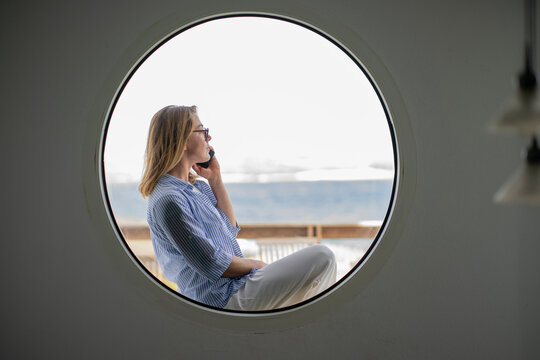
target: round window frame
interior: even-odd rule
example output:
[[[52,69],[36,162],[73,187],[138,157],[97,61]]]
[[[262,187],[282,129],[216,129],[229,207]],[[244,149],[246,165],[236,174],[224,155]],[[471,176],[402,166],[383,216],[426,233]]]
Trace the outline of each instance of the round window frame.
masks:
[[[185,306],[201,309],[213,319],[243,319],[256,318],[274,319],[275,324],[282,323],[281,319],[288,313],[295,312],[297,321],[303,322],[311,318],[316,307],[319,314],[326,313],[332,306],[327,306],[330,298],[336,303],[342,303],[359,294],[379,271],[392,251],[403,228],[414,196],[416,177],[415,147],[405,107],[396,86],[383,64],[356,35],[334,22],[327,24],[331,31],[321,31],[325,26],[315,25],[316,21],[299,20],[299,16],[262,12],[235,12],[202,17],[178,27],[178,18],[169,17],[160,23],[160,30],[176,23],[175,30],[162,37],[159,41],[150,41],[154,45],[143,47],[148,40],[143,41],[139,38],[134,47],[127,50],[127,56],[113,72],[94,109],[94,115],[98,114],[102,104],[107,100],[107,110],[101,124],[101,128],[96,139],[96,121],[89,121],[84,154],[91,154],[94,164],[93,168],[84,167],[83,172],[85,194],[89,194],[96,190],[96,184],[102,200],[101,207],[86,197],[89,214],[103,215],[103,208],[109,224],[109,229],[104,229],[110,239],[111,230],[129,257],[146,276],[152,280],[152,286],[156,284],[168,294],[172,294],[176,304],[182,304],[182,309],[186,310]],[[146,59],[172,38],[191,28],[213,20],[236,17],[257,17],[270,18],[289,22],[307,29],[330,41],[349,57],[367,77],[376,93],[385,112],[393,145],[394,161],[394,175],[390,202],[380,230],[363,257],[352,269],[335,284],[324,292],[305,301],[291,306],[272,310],[243,312],[210,307],[188,298],[171,289],[153,276],[145,266],[140,263],[127,244],[113,216],[109,201],[104,171],[104,151],[108,127],[116,104],[129,80]],[[186,317],[199,320],[201,313],[187,314],[191,311],[180,311]],[[366,62],[359,60],[358,52],[368,55],[370,66],[366,66]],[[350,39],[357,46],[345,46],[342,38]],[[396,211],[405,215],[398,221],[393,221]],[[404,159],[407,159],[408,177],[404,176]],[[157,301],[168,306],[173,306],[169,299]],[[397,132],[407,146],[399,146]],[[387,244],[384,251],[374,251],[380,247],[381,243]],[[342,42],[328,33],[341,34]],[[396,115],[400,120],[400,130],[396,129]],[[141,48],[146,49],[142,56],[135,56]],[[103,225],[104,216],[99,216],[98,225]],[[126,74],[126,61],[131,64],[130,69]],[[227,320],[226,328],[231,329],[231,322]],[[373,72],[377,73],[377,84],[374,80]],[[245,329],[245,323],[240,320],[241,328]],[[118,82],[118,74],[122,74],[122,79]],[[309,315],[305,312],[306,307],[310,308]],[[373,265],[366,269],[368,261]],[[134,62],[127,60],[132,58],[137,57]],[[111,91],[115,96],[107,96]],[[96,171],[99,177],[94,179]],[[389,107],[388,98],[392,100]],[[360,280],[358,274],[363,274]],[[270,323],[265,322],[267,328]]]

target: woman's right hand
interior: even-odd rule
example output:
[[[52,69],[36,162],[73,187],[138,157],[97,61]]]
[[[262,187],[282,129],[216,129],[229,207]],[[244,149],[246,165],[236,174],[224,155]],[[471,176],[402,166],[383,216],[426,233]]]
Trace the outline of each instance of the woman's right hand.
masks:
[[[198,175],[206,179],[211,183],[214,181],[221,179],[221,175],[219,161],[215,155],[210,162],[208,168],[202,167],[195,163],[192,168]],[[213,147],[210,146],[210,149],[213,150]]]

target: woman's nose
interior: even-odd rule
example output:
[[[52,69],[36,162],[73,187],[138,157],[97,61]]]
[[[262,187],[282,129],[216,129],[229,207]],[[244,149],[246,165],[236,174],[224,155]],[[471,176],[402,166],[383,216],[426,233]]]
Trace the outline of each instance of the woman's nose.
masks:
[[[209,133],[206,139],[206,142],[209,142],[212,138],[212,137]]]

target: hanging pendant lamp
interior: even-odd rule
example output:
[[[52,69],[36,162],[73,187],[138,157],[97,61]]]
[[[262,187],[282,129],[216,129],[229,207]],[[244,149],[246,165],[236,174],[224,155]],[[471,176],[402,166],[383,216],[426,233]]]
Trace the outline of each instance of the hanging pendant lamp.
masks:
[[[489,128],[494,131],[508,131],[515,132],[527,136],[534,135],[540,132],[540,98],[534,66],[535,62],[536,28],[536,0],[525,0],[525,68],[518,78],[518,82],[519,86],[516,94],[504,104],[502,111],[498,115],[495,121]]]
[[[536,137],[540,130],[540,101],[536,76],[534,71],[535,59],[536,4],[534,0],[525,0],[526,41],[525,42],[525,68],[519,77],[519,88],[516,96],[507,103],[504,111],[502,111],[497,120],[490,128],[494,130],[509,130],[532,138],[531,146],[524,150],[524,162],[519,169],[495,195],[494,200],[499,203],[518,203],[534,205],[540,205],[540,151]]]
[[[495,201],[499,203],[522,203],[532,205],[540,205],[540,149],[536,137],[533,137],[530,147],[526,149],[525,158],[525,162],[501,189],[494,196]]]

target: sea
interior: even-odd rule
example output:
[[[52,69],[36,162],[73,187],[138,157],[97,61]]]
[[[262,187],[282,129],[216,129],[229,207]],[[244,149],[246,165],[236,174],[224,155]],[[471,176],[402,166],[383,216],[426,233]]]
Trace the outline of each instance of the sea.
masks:
[[[393,182],[389,180],[355,180],[351,181],[312,181],[253,183],[230,183],[226,185],[239,224],[336,224],[381,223],[388,212],[391,200]],[[111,209],[118,224],[146,224],[147,200],[142,198],[135,183],[106,184]],[[345,275],[362,258],[372,243],[372,239],[323,239],[322,243],[334,251],[338,264],[338,277]],[[253,239],[237,239],[246,257],[259,253],[258,249]]]

